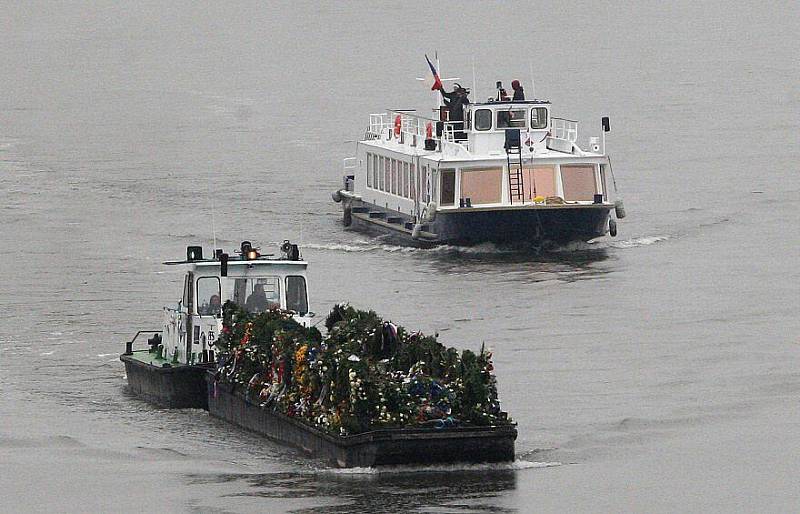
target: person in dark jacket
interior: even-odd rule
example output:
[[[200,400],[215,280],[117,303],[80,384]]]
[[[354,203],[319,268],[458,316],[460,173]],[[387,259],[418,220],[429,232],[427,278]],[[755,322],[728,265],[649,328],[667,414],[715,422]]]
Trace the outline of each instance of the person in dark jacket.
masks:
[[[453,122],[453,126],[456,132],[455,139],[465,139],[466,137],[463,131],[464,111],[464,106],[470,103],[468,98],[469,90],[463,87],[459,84],[455,82],[453,91],[449,93],[444,91],[443,86],[439,90],[443,97],[445,105],[448,109],[448,121]]]
[[[514,92],[513,97],[513,101],[524,101],[525,99],[524,89],[518,80],[512,80],[512,88]]]

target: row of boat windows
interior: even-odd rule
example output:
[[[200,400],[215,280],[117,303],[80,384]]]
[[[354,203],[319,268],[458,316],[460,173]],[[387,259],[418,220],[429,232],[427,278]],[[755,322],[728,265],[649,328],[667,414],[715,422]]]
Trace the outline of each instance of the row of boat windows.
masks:
[[[387,193],[408,199],[416,199],[418,190],[421,194],[421,201],[426,202],[430,201],[430,171],[428,166],[422,166],[418,174],[415,164],[396,159],[370,153],[366,153],[366,184],[368,188]]]
[[[566,201],[593,201],[595,194],[605,191],[605,174],[600,174],[600,187],[598,187],[595,165],[583,164],[568,165],[564,164],[557,168],[552,165],[538,165],[523,167],[520,175],[521,193],[525,201],[530,201],[539,196],[546,198],[557,196]],[[504,187],[509,187],[503,180],[503,167],[485,168],[461,169],[459,183],[456,182],[456,172],[453,168],[440,170],[441,181],[440,206],[455,206],[458,199],[469,199],[471,205],[492,204],[501,203]]]
[[[233,286],[232,297],[228,298],[250,312],[255,313],[265,312],[271,308],[281,306],[281,277],[275,276],[252,278],[233,278]],[[201,315],[220,315],[223,297],[220,279],[216,277],[201,277],[196,280],[197,313]],[[307,292],[305,278],[301,276],[286,276],[285,280],[286,296],[286,309],[291,310],[303,315],[308,312]],[[184,304],[188,305],[188,288],[184,289]]]
[[[494,122],[495,120],[494,128],[499,129],[515,128],[528,129],[527,119],[528,109],[509,109],[495,111]],[[480,131],[487,131],[493,129],[493,111],[489,109],[478,108],[473,111],[474,125],[475,130]],[[548,118],[547,108],[541,107],[535,107],[530,109],[530,129],[545,129],[548,125]]]

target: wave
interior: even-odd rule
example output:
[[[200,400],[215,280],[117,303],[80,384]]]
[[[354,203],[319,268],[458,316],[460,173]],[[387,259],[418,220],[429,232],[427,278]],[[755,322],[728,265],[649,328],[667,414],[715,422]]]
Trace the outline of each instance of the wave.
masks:
[[[362,467],[348,468],[336,468],[320,470],[319,472],[324,474],[345,475],[367,475],[413,473],[439,473],[462,472],[510,471],[544,468],[562,466],[561,462],[541,462],[518,460],[513,462],[501,463],[485,463],[473,464],[463,463],[417,466],[409,465],[385,466],[373,468]]]
[[[612,241],[607,243],[608,247],[622,249],[634,248],[638,247],[647,246],[669,240],[672,237],[663,235],[665,236],[645,236],[626,240]]]

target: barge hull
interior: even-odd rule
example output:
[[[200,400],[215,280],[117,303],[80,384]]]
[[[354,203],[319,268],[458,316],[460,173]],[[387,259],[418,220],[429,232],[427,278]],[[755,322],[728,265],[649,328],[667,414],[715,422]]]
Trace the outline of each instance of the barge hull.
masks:
[[[137,351],[132,355],[123,355],[119,358],[125,365],[129,390],[137,396],[160,407],[171,408],[194,408],[207,409],[208,407],[204,376],[209,367],[193,365],[176,365],[168,367],[158,366],[136,358]]]
[[[514,460],[514,444],[517,434],[516,428],[512,425],[492,427],[460,427],[437,430],[433,428],[381,430],[343,437],[333,436],[282,414],[249,402],[231,389],[228,384],[215,383],[213,372],[207,375],[209,414],[269,438],[296,447],[312,457],[320,459],[338,467],[368,467],[386,465],[450,463],[457,462],[509,462]]]

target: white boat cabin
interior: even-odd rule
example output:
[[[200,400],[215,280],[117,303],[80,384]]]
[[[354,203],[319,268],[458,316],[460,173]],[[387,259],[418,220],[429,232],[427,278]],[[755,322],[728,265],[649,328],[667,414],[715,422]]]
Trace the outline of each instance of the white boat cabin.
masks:
[[[301,259],[296,246],[286,242],[283,246],[284,256],[277,258],[262,255],[247,242],[243,242],[239,256],[232,258],[218,250],[213,259],[203,259],[201,246],[188,246],[186,261],[168,262],[164,264],[187,266],[184,277],[183,294],[174,307],[165,307],[162,334],[165,357],[184,364],[202,363],[214,360],[212,345],[219,335],[222,328],[222,306],[227,301],[235,302],[250,312],[257,313],[276,307],[294,312],[294,320],[308,327],[314,314],[309,309],[306,272],[308,263]]]
[[[536,208],[575,207],[611,203],[607,189],[606,174],[610,166],[605,150],[605,133],[608,129],[608,119],[604,117],[601,135],[590,139],[586,150],[578,146],[578,125],[576,121],[553,117],[549,101],[501,101],[470,104],[465,107],[463,122],[441,121],[447,117],[443,107],[439,120],[422,117],[411,111],[392,111],[372,115],[364,140],[358,142],[356,156],[345,160],[345,190],[365,202],[415,217],[437,211],[500,210],[515,208]]]

